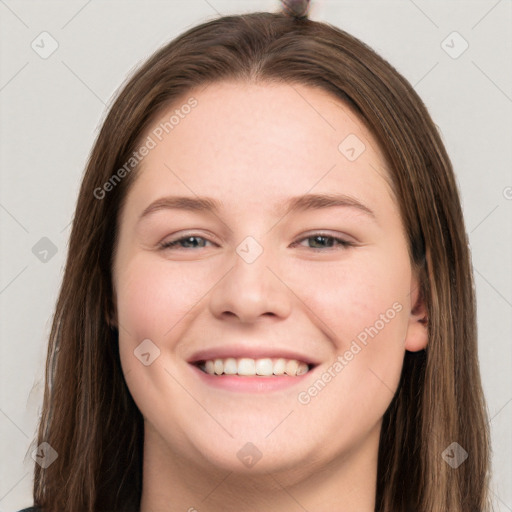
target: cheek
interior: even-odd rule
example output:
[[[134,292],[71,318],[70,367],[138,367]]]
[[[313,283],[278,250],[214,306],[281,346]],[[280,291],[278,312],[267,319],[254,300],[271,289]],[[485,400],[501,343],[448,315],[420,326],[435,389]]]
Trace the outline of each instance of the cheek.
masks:
[[[190,405],[180,387],[167,371],[173,367],[168,362],[176,354],[178,341],[190,322],[187,317],[212,285],[205,282],[206,271],[188,267],[187,272],[184,267],[161,258],[155,258],[153,254],[141,253],[132,256],[124,263],[116,277],[116,288],[117,314],[119,325],[119,347],[121,363],[127,384],[131,394],[143,416],[152,420],[156,418],[169,418],[168,401],[175,403],[177,412]],[[149,364],[145,366],[137,356],[149,352]],[[155,346],[148,344],[146,340],[150,340]]]
[[[335,355],[332,361],[340,363],[330,371],[335,377],[329,385],[329,391],[317,402],[340,404],[339,411],[352,410],[356,414],[363,414],[359,420],[363,422],[371,417],[376,420],[386,409],[398,385],[403,362],[405,337],[409,319],[409,296],[411,277],[410,264],[406,253],[370,250],[340,264],[332,265],[328,268],[319,266],[317,270],[296,274],[302,276],[303,281],[295,285],[302,290],[308,306],[322,321],[316,324],[332,342]]]
[[[317,325],[336,346],[337,350],[345,350],[352,340],[362,333],[363,339],[366,329],[376,325],[381,340],[392,339],[403,342],[407,327],[411,273],[408,259],[399,254],[388,255],[384,252],[368,251],[360,254],[341,263],[322,263],[315,266],[310,265],[306,271],[295,273],[294,281],[291,287],[301,291],[300,296],[320,321]]]
[[[189,269],[185,272],[180,266],[169,262],[164,259],[150,258],[146,255],[142,254],[133,258],[118,277],[117,296],[117,306],[118,318],[121,325],[134,341],[148,338],[158,340],[169,340],[169,333],[200,301],[208,289],[208,285],[204,281],[205,273],[195,269]]]
[[[386,257],[380,258],[373,254],[366,259],[361,258],[352,264],[341,265],[309,274],[300,285],[303,290],[314,290],[306,295],[308,307],[322,320],[317,324],[331,341],[335,354],[331,362],[324,368],[317,381],[299,397],[299,402],[305,404],[312,416],[329,416],[335,419],[330,426],[333,439],[339,436],[339,429],[345,429],[347,439],[355,439],[375,426],[387,409],[398,386],[403,362],[405,335],[408,323],[408,295],[410,284],[409,260],[396,254],[393,261]],[[322,286],[310,286],[313,280]]]

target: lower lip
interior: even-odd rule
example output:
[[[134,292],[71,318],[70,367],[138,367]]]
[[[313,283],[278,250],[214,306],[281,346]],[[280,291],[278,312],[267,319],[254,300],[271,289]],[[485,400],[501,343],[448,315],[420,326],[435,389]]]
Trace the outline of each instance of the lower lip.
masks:
[[[204,372],[194,365],[190,365],[195,372],[204,384],[217,388],[235,392],[243,392],[262,393],[281,390],[291,387],[303,381],[313,370],[299,376],[249,376],[227,375],[211,375]]]

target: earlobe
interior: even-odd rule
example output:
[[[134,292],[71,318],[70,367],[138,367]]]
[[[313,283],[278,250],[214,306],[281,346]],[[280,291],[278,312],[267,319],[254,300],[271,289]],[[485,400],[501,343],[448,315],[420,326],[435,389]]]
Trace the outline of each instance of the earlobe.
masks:
[[[416,291],[413,295],[413,299],[412,306],[409,318],[409,323],[405,343],[405,349],[411,352],[416,352],[426,348],[428,341],[428,317],[422,288],[417,287]]]

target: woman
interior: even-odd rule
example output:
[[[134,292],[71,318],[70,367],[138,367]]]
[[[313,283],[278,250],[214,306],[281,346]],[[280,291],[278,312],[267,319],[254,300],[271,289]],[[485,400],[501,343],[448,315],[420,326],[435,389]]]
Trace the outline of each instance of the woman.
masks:
[[[427,109],[408,82],[373,50],[340,29],[307,18],[307,2],[287,2],[280,14],[262,13],[223,17],[192,28],[153,55],[125,85],[110,110],[90,156],[77,203],[66,268],[50,337],[44,403],[38,439],[41,460],[35,465],[34,503],[43,512],[63,511],[292,510],[379,512],[460,512],[488,510],[487,486],[489,455],[487,420],[478,366],[474,294],[467,238],[451,163]]]

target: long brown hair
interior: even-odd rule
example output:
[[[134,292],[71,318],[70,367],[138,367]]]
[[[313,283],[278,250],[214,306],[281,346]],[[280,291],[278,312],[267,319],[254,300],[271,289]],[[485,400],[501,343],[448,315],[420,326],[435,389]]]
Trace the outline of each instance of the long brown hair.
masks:
[[[35,464],[34,501],[46,512],[138,511],[142,489],[143,421],[125,383],[119,359],[118,331],[109,324],[114,310],[111,272],[121,205],[137,172],[137,167],[110,186],[108,193],[97,193],[130,158],[154,118],[193,88],[222,80],[293,83],[322,88],[352,106],[384,150],[409,242],[411,261],[420,272],[422,291],[427,310],[429,337],[427,349],[416,353],[406,352],[399,388],[383,419],[378,460],[376,512],[482,512],[488,510],[489,433],[477,357],[475,297],[468,243],[453,168],[435,125],[414,89],[392,66],[361,41],[332,25],[279,13],[256,13],[218,18],[192,28],[156,52],[125,84],[111,107],[92,150],[80,190],[69,245],[66,267],[50,334],[44,400],[37,443],[48,442],[59,456],[46,470]],[[470,455],[457,469],[444,461],[443,452],[455,441]]]

